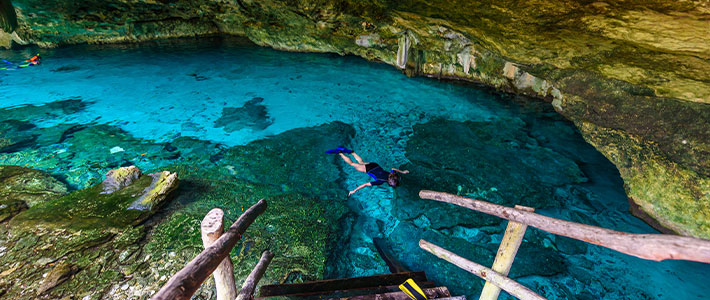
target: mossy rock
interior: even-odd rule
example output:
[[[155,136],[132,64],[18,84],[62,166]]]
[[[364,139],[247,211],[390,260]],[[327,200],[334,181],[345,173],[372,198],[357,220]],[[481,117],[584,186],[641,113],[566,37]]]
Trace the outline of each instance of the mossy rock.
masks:
[[[139,195],[150,194],[153,189],[147,190],[155,180],[150,176],[144,175],[130,185],[114,192],[106,195],[101,184],[77,191],[71,193],[54,201],[42,203],[19,215],[12,220],[10,225],[14,228],[34,228],[40,226],[46,226],[56,228],[64,228],[76,230],[106,228],[122,228],[129,225],[137,225],[151,215],[153,211],[147,210],[132,209],[131,206]],[[166,199],[166,194],[162,192],[162,199]],[[173,190],[178,182],[173,182]]]
[[[412,172],[405,176],[403,184],[394,203],[394,212],[400,219],[411,220],[423,214],[430,220],[432,228],[447,228],[456,225],[475,227],[500,223],[498,218],[474,212],[454,205],[428,200],[419,199],[418,192],[421,188],[457,194],[508,206],[521,205],[539,208],[561,206],[557,199],[549,196],[555,187],[584,182],[586,178],[576,164],[565,156],[550,149],[540,146],[536,140],[528,134],[523,121],[502,119],[488,122],[460,122],[444,120],[435,120],[428,123],[416,125],[406,148],[406,157],[412,162],[402,167]]]
[[[326,124],[309,128],[294,129],[280,134],[276,137],[252,142],[247,145],[230,148],[222,153],[220,163],[234,166],[235,176],[253,182],[258,182],[270,184],[279,187],[285,191],[291,190],[310,195],[322,195],[319,197],[337,197],[327,193],[340,187],[335,184],[341,173],[332,161],[340,158],[323,153],[328,150],[348,143],[355,133],[351,125],[340,122]]]
[[[141,261],[137,261],[135,252],[140,249],[135,247],[145,235],[145,228],[139,224],[155,212],[129,209],[129,206],[147,191],[153,181],[150,176],[143,176],[131,184],[111,193],[103,193],[103,185],[99,184],[89,188],[73,192],[55,200],[40,203],[17,215],[9,221],[6,234],[9,238],[2,243],[10,250],[0,257],[0,266],[13,270],[6,275],[0,283],[0,287],[15,299],[58,299],[64,297],[83,297],[103,294],[108,286],[144,267]]]
[[[17,166],[0,166],[0,222],[4,221],[15,215],[25,209],[58,198],[67,193],[67,189],[65,185],[46,173],[39,170]]]
[[[330,203],[293,192],[283,193],[280,188],[268,185],[252,183],[233,179],[228,182],[212,177],[206,182],[215,182],[200,188],[199,192],[189,193],[193,201],[184,208],[174,212],[155,228],[145,248],[145,253],[155,254],[149,261],[159,275],[172,274],[181,268],[182,264],[161,265],[162,257],[159,253],[174,253],[176,261],[188,261],[203,249],[200,233],[200,222],[211,208],[221,208],[225,214],[225,227],[231,225],[243,211],[252,205],[260,198],[266,198],[269,207],[249,228],[230,254],[235,265],[234,270],[238,284],[246,278],[258,261],[262,252],[267,249],[276,254],[260,284],[282,283],[295,273],[305,280],[321,279],[325,271],[325,262],[330,254],[339,231],[338,221],[348,210],[341,202]],[[167,281],[166,277],[156,281],[151,281],[147,287],[155,290]],[[186,187],[197,183],[190,183],[191,177],[182,177]],[[214,288],[210,280],[201,292]],[[132,286],[141,279],[128,283]],[[145,273],[145,277],[154,273]],[[175,201],[182,201],[179,196]]]

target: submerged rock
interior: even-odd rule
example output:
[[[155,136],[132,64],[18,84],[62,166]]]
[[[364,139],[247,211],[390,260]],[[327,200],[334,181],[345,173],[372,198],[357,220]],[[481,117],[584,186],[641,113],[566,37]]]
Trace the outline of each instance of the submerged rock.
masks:
[[[407,144],[406,155],[411,162],[401,168],[412,171],[404,177],[399,197],[394,200],[394,212],[400,219],[411,220],[425,215],[430,222],[427,226],[435,229],[448,228],[457,225],[472,227],[501,223],[499,218],[472,212],[467,209],[444,203],[418,198],[418,191],[423,188],[462,195],[507,206],[522,205],[537,208],[562,206],[559,200],[550,196],[556,187],[585,182],[586,178],[575,162],[549,148],[539,146],[536,140],[528,135],[523,121],[505,119],[486,122],[462,122],[439,120],[414,126],[414,133]],[[457,133],[452,137],[451,132]]]
[[[10,120],[6,120],[1,122],[0,123],[0,152],[5,152],[10,153],[15,152],[25,147],[32,145],[37,140],[37,135],[33,134],[30,130],[36,126],[26,121]]]
[[[262,130],[270,126],[273,122],[269,117],[266,107],[264,105],[260,104],[264,99],[260,97],[256,97],[246,102],[242,107],[237,108],[231,107],[223,107],[222,115],[215,123],[215,128],[224,127],[225,132],[232,132],[246,128],[250,128],[253,130]]]
[[[67,187],[43,171],[17,166],[0,166],[0,222],[4,221],[15,215],[25,209],[58,198],[67,193]]]

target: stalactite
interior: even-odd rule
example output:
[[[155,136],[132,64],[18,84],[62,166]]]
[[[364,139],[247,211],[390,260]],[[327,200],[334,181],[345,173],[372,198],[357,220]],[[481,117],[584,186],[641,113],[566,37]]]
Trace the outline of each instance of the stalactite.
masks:
[[[466,47],[461,52],[457,54],[458,63],[463,66],[463,69],[464,73],[469,74],[471,67],[476,68],[475,54],[475,50],[471,49],[470,47]]]
[[[397,66],[401,69],[405,69],[409,54],[409,50],[411,45],[411,39],[406,31],[399,39],[398,44],[398,48],[397,52],[396,61]]]

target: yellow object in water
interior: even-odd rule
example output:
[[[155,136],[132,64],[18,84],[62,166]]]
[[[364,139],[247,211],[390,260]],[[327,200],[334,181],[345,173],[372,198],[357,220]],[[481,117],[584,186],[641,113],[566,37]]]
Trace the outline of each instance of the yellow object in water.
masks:
[[[406,280],[403,284],[399,285],[399,288],[413,300],[427,300],[426,296],[420,287],[415,283],[413,279],[412,280],[411,278]]]

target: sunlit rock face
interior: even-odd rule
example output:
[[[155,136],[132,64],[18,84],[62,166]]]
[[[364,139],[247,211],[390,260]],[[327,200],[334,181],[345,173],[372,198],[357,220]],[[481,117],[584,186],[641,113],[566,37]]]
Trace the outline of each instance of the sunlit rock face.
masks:
[[[710,238],[710,131],[707,121],[710,117],[710,5],[705,1],[644,1],[643,6],[634,1],[437,1],[356,1],[342,0],[262,1],[242,0],[184,1],[61,1],[13,0],[18,26],[10,26],[13,17],[6,10],[0,11],[3,30],[0,34],[0,45],[27,43],[48,47],[66,44],[140,41],[153,39],[218,34],[244,35],[258,44],[285,50],[329,52],[358,55],[370,60],[381,61],[402,69],[409,74],[480,82],[503,90],[544,98],[579,127],[585,138],[616,165],[625,181],[629,197],[639,207],[638,214],[647,214],[665,228],[683,234]]]

